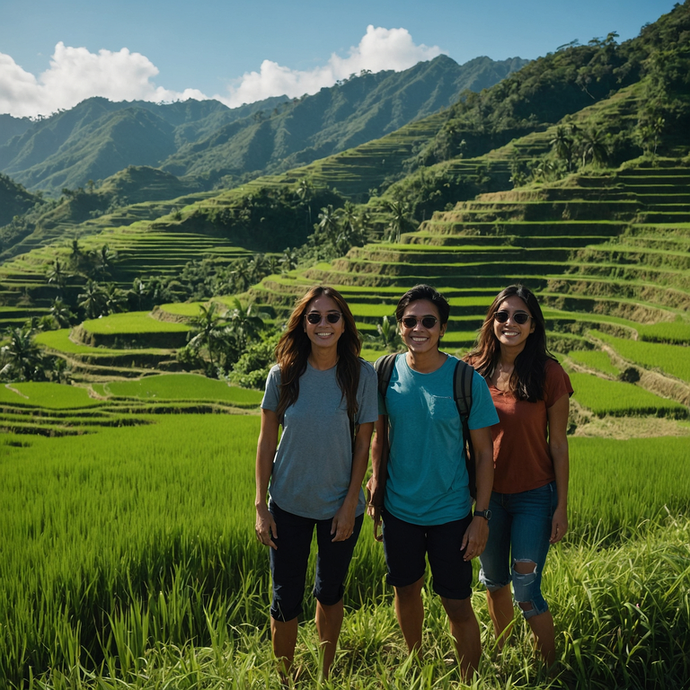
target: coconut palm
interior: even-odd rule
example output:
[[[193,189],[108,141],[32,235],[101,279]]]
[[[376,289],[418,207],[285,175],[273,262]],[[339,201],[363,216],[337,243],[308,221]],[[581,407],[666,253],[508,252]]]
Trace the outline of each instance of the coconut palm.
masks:
[[[46,276],[48,283],[54,285],[57,289],[60,296],[67,281],[70,276],[66,272],[64,263],[58,258],[56,258],[51,267],[47,270]]]
[[[574,150],[574,139],[568,132],[564,126],[558,126],[555,133],[550,142],[551,145],[557,157],[566,161],[568,171],[571,170],[572,161]]]
[[[103,295],[103,301],[104,313],[109,314],[118,313],[124,311],[124,307],[127,302],[127,295],[113,283],[108,283],[102,291]]]
[[[74,318],[74,315],[67,304],[61,298],[55,298],[52,303],[49,311],[50,315],[61,328],[66,328],[71,324]]]
[[[213,302],[200,306],[200,314],[191,320],[191,328],[188,335],[188,348],[197,353],[205,348],[208,353],[211,370],[215,371],[217,363],[214,359],[214,354],[229,344],[232,339],[232,335],[228,326],[227,319],[220,312],[217,303]]]
[[[600,164],[604,164],[608,158],[608,150],[604,140],[604,136],[600,130],[596,129],[584,131],[582,135],[582,166],[586,165],[587,161],[591,160]]]
[[[329,204],[325,207],[322,207],[318,217],[319,219],[318,228],[327,242],[335,243],[339,233],[340,228],[338,220],[338,216],[331,204]]]
[[[83,309],[88,318],[97,318],[103,314],[105,310],[105,294],[102,288],[95,281],[89,280],[86,285],[83,293],[78,294],[78,306]]]
[[[244,306],[239,299],[233,298],[233,307],[228,314],[229,330],[235,338],[239,350],[243,350],[246,346],[248,341],[258,336],[261,331],[265,328],[265,320],[271,317],[266,312],[259,312],[254,303]]]
[[[409,215],[410,208],[407,202],[397,201],[387,201],[386,204],[391,215],[388,228],[388,239],[399,243],[403,232],[410,226],[411,222]]]
[[[297,252],[294,248],[287,248],[284,252],[282,256],[279,260],[282,268],[281,269],[283,273],[286,273],[293,269],[297,268],[299,260],[299,256]]]
[[[3,365],[0,371],[0,378],[8,380],[21,381],[40,380],[46,377],[42,366],[43,362],[40,348],[34,341],[34,331],[29,325],[22,328],[11,328],[8,334],[8,344],[0,348],[0,361]]]

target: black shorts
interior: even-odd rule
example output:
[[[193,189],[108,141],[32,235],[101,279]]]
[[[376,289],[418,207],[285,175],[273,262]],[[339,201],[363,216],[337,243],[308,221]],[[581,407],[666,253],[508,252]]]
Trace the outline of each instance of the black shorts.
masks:
[[[424,575],[426,566],[425,558],[427,554],[433,577],[433,590],[442,597],[461,600],[470,597],[472,592],[472,562],[463,560],[464,553],[461,549],[462,539],[472,520],[472,513],[462,519],[438,525],[426,526],[415,525],[397,518],[384,509],[382,515],[384,548],[388,573],[387,582],[394,587],[408,586],[416,582]]]
[[[353,534],[346,541],[334,542],[331,532],[332,519],[316,520],[295,515],[279,508],[275,502],[270,501],[269,508],[274,518],[279,536],[274,539],[277,549],[269,548],[273,590],[271,616],[278,621],[290,621],[301,613],[306,580],[306,575],[313,533],[316,527],[318,549],[315,582],[313,592],[316,599],[323,605],[330,606],[340,602],[344,593],[344,584],[363,520],[363,515],[356,517]]]

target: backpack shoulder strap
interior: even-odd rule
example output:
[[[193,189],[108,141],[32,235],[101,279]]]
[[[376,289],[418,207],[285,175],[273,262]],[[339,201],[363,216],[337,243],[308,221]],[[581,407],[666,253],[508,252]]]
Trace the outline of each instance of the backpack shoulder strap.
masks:
[[[462,360],[458,360],[455,369],[453,387],[453,396],[461,419],[466,420],[469,416],[472,404],[472,382],[474,370],[473,367]]]
[[[385,403],[385,399],[388,387],[392,374],[394,368],[397,355],[394,353],[392,354],[385,355],[376,360],[374,367],[377,373],[378,381],[378,391]]]

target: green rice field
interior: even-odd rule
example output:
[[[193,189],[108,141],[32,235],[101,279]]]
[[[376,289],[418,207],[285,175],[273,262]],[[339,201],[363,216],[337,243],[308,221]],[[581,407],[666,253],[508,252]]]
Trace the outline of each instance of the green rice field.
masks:
[[[620,373],[618,369],[612,364],[609,356],[606,352],[595,350],[575,350],[568,353],[569,358],[576,362],[585,366],[614,377]]]
[[[0,677],[12,688],[278,687],[267,630],[269,591],[267,554],[253,536],[254,459],[259,423],[257,415],[149,415],[146,425],[96,429],[88,436],[60,438],[7,434],[0,437],[0,530],[4,536],[0,564]],[[627,442],[574,437],[571,441],[570,532],[549,558],[544,586],[559,629],[559,670],[555,680],[545,676],[533,659],[525,630],[519,623],[513,645],[500,657],[494,649],[486,605],[478,585],[474,597],[485,649],[478,687],[646,687],[662,678],[675,688],[688,671],[684,650],[690,642],[689,570],[690,459],[685,438],[635,439]],[[346,596],[347,613],[333,679],[326,687],[378,687],[459,688],[455,666],[446,660],[452,649],[439,599],[426,591],[425,657],[410,666],[393,613],[381,545],[374,543],[367,518],[351,568]],[[307,596],[296,659],[306,678],[313,678],[318,662],[312,618],[315,602]],[[145,379],[141,397],[168,390],[163,379],[157,387]]]
[[[688,408],[674,401],[662,398],[634,384],[617,381],[606,380],[592,375],[573,372],[569,374],[575,391],[574,398],[580,403],[597,415],[609,414],[614,416],[651,414],[661,416],[667,415],[678,418],[688,418]]]
[[[630,340],[622,338],[618,338],[597,332],[595,335],[611,346],[624,358],[650,369],[660,369],[665,373],[669,374],[690,383],[690,347],[686,346]]]
[[[193,374],[171,374],[152,376],[130,381],[115,381],[104,384],[93,384],[92,388],[100,395],[104,397],[153,399],[166,400],[206,400],[256,406],[261,402],[262,393],[258,391],[231,386],[222,381],[211,379],[201,375]]]
[[[161,321],[151,317],[150,312],[128,312],[119,314],[112,314],[106,317],[84,321],[82,327],[89,333],[106,335],[121,334],[136,334],[156,332],[184,332],[190,329],[187,325],[173,322]]]

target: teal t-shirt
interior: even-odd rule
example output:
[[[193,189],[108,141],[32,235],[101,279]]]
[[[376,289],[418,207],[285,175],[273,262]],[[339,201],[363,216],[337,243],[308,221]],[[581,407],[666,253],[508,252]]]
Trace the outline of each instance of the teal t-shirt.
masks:
[[[463,447],[462,425],[453,394],[453,379],[457,358],[450,356],[437,371],[426,374],[414,371],[407,365],[406,354],[397,357],[385,399],[385,407],[380,404],[380,411],[388,413],[390,448],[386,489],[384,503],[387,510],[397,518],[417,525],[436,525],[464,518],[470,512],[471,504]],[[472,383],[472,405],[468,423],[471,430],[495,425],[499,421],[487,384],[475,371]]]

